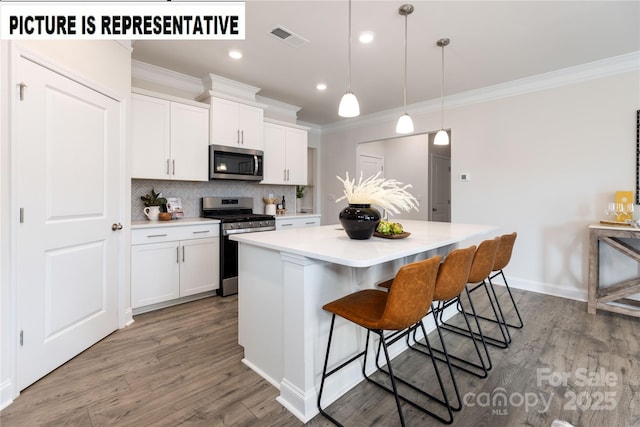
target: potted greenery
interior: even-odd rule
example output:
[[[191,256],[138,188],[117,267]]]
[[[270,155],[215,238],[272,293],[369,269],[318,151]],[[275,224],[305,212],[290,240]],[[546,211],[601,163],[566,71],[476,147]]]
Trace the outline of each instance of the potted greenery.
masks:
[[[302,202],[300,199],[304,198],[304,193],[306,189],[311,187],[312,186],[302,185],[296,185],[296,212],[301,212],[302,208]]]
[[[141,199],[145,205],[144,212],[149,220],[158,220],[160,212],[166,212],[166,206],[167,202],[166,198],[162,197],[161,193],[156,193],[154,189],[152,188],[151,192],[141,197]]]

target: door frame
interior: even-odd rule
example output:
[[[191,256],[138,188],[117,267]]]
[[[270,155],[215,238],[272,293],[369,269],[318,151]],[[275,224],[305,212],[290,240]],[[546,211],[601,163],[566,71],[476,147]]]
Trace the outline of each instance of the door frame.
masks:
[[[0,273],[5,267],[7,271],[2,272],[3,283],[0,293],[0,301],[2,312],[0,319],[0,342],[4,355],[8,360],[0,360],[1,366],[8,369],[6,379],[0,383],[0,409],[11,403],[21,393],[17,388],[17,363],[18,341],[17,321],[18,317],[17,279],[16,274],[18,266],[17,252],[18,242],[19,207],[17,201],[17,158],[15,150],[10,150],[16,138],[15,110],[17,101],[19,77],[17,73],[17,65],[20,58],[28,60],[62,76],[113,99],[119,103],[120,117],[119,178],[120,209],[118,213],[119,222],[127,226],[117,238],[118,242],[118,271],[117,275],[118,289],[118,329],[133,322],[130,300],[130,285],[127,273],[129,266],[128,258],[130,254],[130,185],[125,185],[130,179],[130,170],[126,162],[127,157],[130,94],[118,93],[103,86],[96,82],[51,61],[24,46],[9,40],[0,52],[3,60],[7,59],[7,75],[2,80],[6,93],[10,95],[2,118],[2,127],[8,127],[3,132],[3,150],[6,143],[8,158],[1,161],[4,171],[0,177],[1,192],[8,191],[7,206],[4,210],[1,234],[9,237],[10,242],[7,253],[2,257]]]

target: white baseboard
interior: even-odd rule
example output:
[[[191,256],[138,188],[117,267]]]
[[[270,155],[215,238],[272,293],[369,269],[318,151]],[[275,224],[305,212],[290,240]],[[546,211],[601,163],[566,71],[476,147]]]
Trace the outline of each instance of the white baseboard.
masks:
[[[512,288],[565,298],[580,301],[587,301],[588,297],[587,289],[571,288],[547,283],[512,277],[507,277],[508,284]],[[503,286],[500,280],[496,280],[493,284]]]
[[[12,403],[15,396],[12,395],[13,389],[12,385],[11,380],[6,380],[0,384],[0,410],[4,409]]]

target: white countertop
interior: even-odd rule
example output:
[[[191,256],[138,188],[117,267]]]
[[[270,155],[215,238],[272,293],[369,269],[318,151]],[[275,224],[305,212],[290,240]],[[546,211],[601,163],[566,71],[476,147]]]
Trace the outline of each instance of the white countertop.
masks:
[[[288,213],[284,215],[276,215],[275,218],[277,220],[282,220],[295,218],[316,217],[321,217],[321,214],[317,213]]]
[[[205,222],[212,223],[218,223],[221,221],[214,219],[198,217],[192,217],[190,218],[183,218],[167,221],[152,221],[148,220],[134,221],[131,222],[131,228],[134,229],[156,227],[165,227],[178,226],[191,225]]]
[[[498,226],[420,221],[412,220],[402,220],[403,228],[412,235],[404,239],[387,239],[375,237],[365,240],[354,240],[349,238],[339,224],[255,233],[232,235],[231,239],[242,243],[353,267],[368,267],[374,265],[438,248],[497,230]]]

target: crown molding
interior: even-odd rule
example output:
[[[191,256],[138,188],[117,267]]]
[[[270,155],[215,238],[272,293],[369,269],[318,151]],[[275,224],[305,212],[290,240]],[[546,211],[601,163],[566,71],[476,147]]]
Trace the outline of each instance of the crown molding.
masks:
[[[196,94],[201,94],[204,90],[202,80],[197,78],[163,68],[136,60],[132,60],[131,65],[131,70],[132,78],[136,78],[142,80],[185,91]]]
[[[269,98],[257,95],[255,100],[267,105],[265,112],[265,118],[270,117],[276,119],[287,121],[293,123],[297,123],[297,112],[302,108],[297,106]]]
[[[515,96],[559,87],[640,70],[640,50],[630,53],[538,75],[503,83],[453,95],[445,96],[445,111],[453,109]],[[329,133],[356,128],[386,120],[391,121],[403,112],[404,108],[396,108],[341,121],[321,126],[321,133]],[[440,111],[440,99],[435,99],[407,106],[407,112],[411,115],[430,113]]]
[[[202,86],[203,86],[202,91],[206,91],[210,90],[219,93],[223,93],[251,101],[256,101],[256,93],[262,89],[260,88],[246,84],[213,74],[210,73],[201,78]]]

